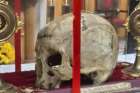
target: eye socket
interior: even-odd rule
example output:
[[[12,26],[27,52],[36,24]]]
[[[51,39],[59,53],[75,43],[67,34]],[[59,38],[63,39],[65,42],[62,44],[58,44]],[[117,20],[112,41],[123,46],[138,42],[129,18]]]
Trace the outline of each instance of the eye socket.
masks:
[[[91,78],[95,78],[98,74],[96,70],[95,72],[89,73],[89,75]]]
[[[54,73],[52,71],[48,71],[47,74],[51,76],[54,76]]]
[[[62,61],[62,57],[60,53],[59,52],[55,52],[57,53],[54,53],[47,58],[46,62],[47,62],[49,66],[54,66],[61,65]]]

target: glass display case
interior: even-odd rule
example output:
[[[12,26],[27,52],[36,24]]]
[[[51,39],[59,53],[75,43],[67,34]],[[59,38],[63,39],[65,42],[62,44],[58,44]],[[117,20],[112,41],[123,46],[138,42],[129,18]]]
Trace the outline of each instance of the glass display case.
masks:
[[[139,36],[136,35],[137,44],[138,45],[133,46],[133,50],[137,46],[137,50],[136,53],[129,56],[128,54],[129,48],[127,48],[130,39],[129,34],[132,34],[132,38],[134,37],[133,32],[140,34],[138,31],[132,31],[130,21],[133,22],[132,13],[135,13],[134,8],[130,14],[129,7],[133,7],[130,4],[132,0],[0,0],[0,67],[0,76],[2,80],[6,81],[6,84],[4,81],[4,87],[2,81],[0,81],[0,90],[2,90],[6,93],[12,93],[6,88],[10,86],[11,90],[15,92],[19,87],[18,91],[32,93],[71,93],[69,92],[76,93],[93,93],[93,91],[102,92],[114,92],[131,91],[139,91],[139,84],[136,84],[139,80]],[[136,72],[137,78],[129,73],[130,70],[134,70],[131,72]],[[11,30],[5,30],[5,26],[10,26]],[[2,6],[3,6],[10,10],[5,11]],[[138,18],[139,16],[139,8],[135,8],[138,10]],[[1,39],[4,35],[6,39]],[[6,59],[2,56],[7,56],[7,59]],[[128,70],[127,68],[131,67],[132,69]],[[3,50],[7,52],[2,53]],[[133,61],[129,62],[131,58]],[[139,18],[136,19],[139,21]]]

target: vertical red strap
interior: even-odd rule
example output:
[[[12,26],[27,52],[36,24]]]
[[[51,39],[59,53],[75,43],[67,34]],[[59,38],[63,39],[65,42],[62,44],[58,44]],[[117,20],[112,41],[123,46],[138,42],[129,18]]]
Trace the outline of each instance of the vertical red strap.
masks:
[[[80,40],[81,42],[80,35],[80,29],[81,25],[80,27],[81,12],[81,0],[73,0],[73,13],[74,17],[73,26],[73,74],[72,89],[72,93],[80,93]]]
[[[16,72],[20,72],[21,70],[21,35],[20,31],[17,31],[15,34],[15,42],[14,40],[15,44],[15,52],[16,50],[15,55],[15,68]],[[21,6],[21,1],[19,0],[14,0],[14,4],[15,12],[17,15],[18,16],[20,16]]]

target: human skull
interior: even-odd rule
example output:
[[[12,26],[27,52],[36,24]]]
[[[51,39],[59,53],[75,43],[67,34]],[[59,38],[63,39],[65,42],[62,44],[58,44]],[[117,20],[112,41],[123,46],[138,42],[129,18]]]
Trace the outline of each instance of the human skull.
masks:
[[[41,30],[38,34],[36,46],[36,53],[37,57],[36,68],[37,77],[36,84],[40,87],[47,88],[45,89],[50,89],[54,88],[60,84],[62,80],[63,81],[72,79],[72,40],[73,18],[72,14],[68,14],[58,18],[48,24],[45,28]],[[85,75],[89,77],[93,80],[93,84],[99,84],[105,81],[111,74],[116,65],[118,44],[117,43],[117,37],[114,29],[110,23],[101,17],[94,14],[86,13],[82,13],[81,18],[81,63],[80,70],[82,75]]]

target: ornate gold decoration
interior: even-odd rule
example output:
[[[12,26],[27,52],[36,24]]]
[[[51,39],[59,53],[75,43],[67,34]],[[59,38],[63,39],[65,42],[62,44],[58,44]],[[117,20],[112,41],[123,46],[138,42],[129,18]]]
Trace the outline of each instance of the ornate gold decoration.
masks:
[[[136,52],[136,57],[134,65],[124,69],[124,73],[125,73],[131,76],[136,77],[140,77],[140,36],[136,36],[135,39],[137,43]]]
[[[4,41],[8,39],[12,36],[15,31],[16,25],[17,27],[16,20],[16,16],[14,14],[13,10],[10,6],[9,4],[8,6],[8,2],[5,0],[0,0],[0,42]]]
[[[129,16],[125,21],[125,23],[123,25],[128,33],[129,31],[130,33],[129,26]]]
[[[4,41],[10,38],[14,33],[14,32],[19,30],[20,28],[21,30],[24,24],[20,15],[15,14],[13,10],[10,6],[6,0],[0,0],[0,42]]]
[[[136,77],[140,77],[140,3],[139,3],[135,10],[134,10],[130,16],[129,21],[129,28],[134,37],[134,39],[135,39],[137,44],[136,51],[136,57],[134,65],[130,67],[126,68],[125,68],[123,72],[131,76]]]
[[[17,24],[16,31],[18,31],[18,30],[23,28],[24,24],[23,20],[21,16],[16,14]]]

